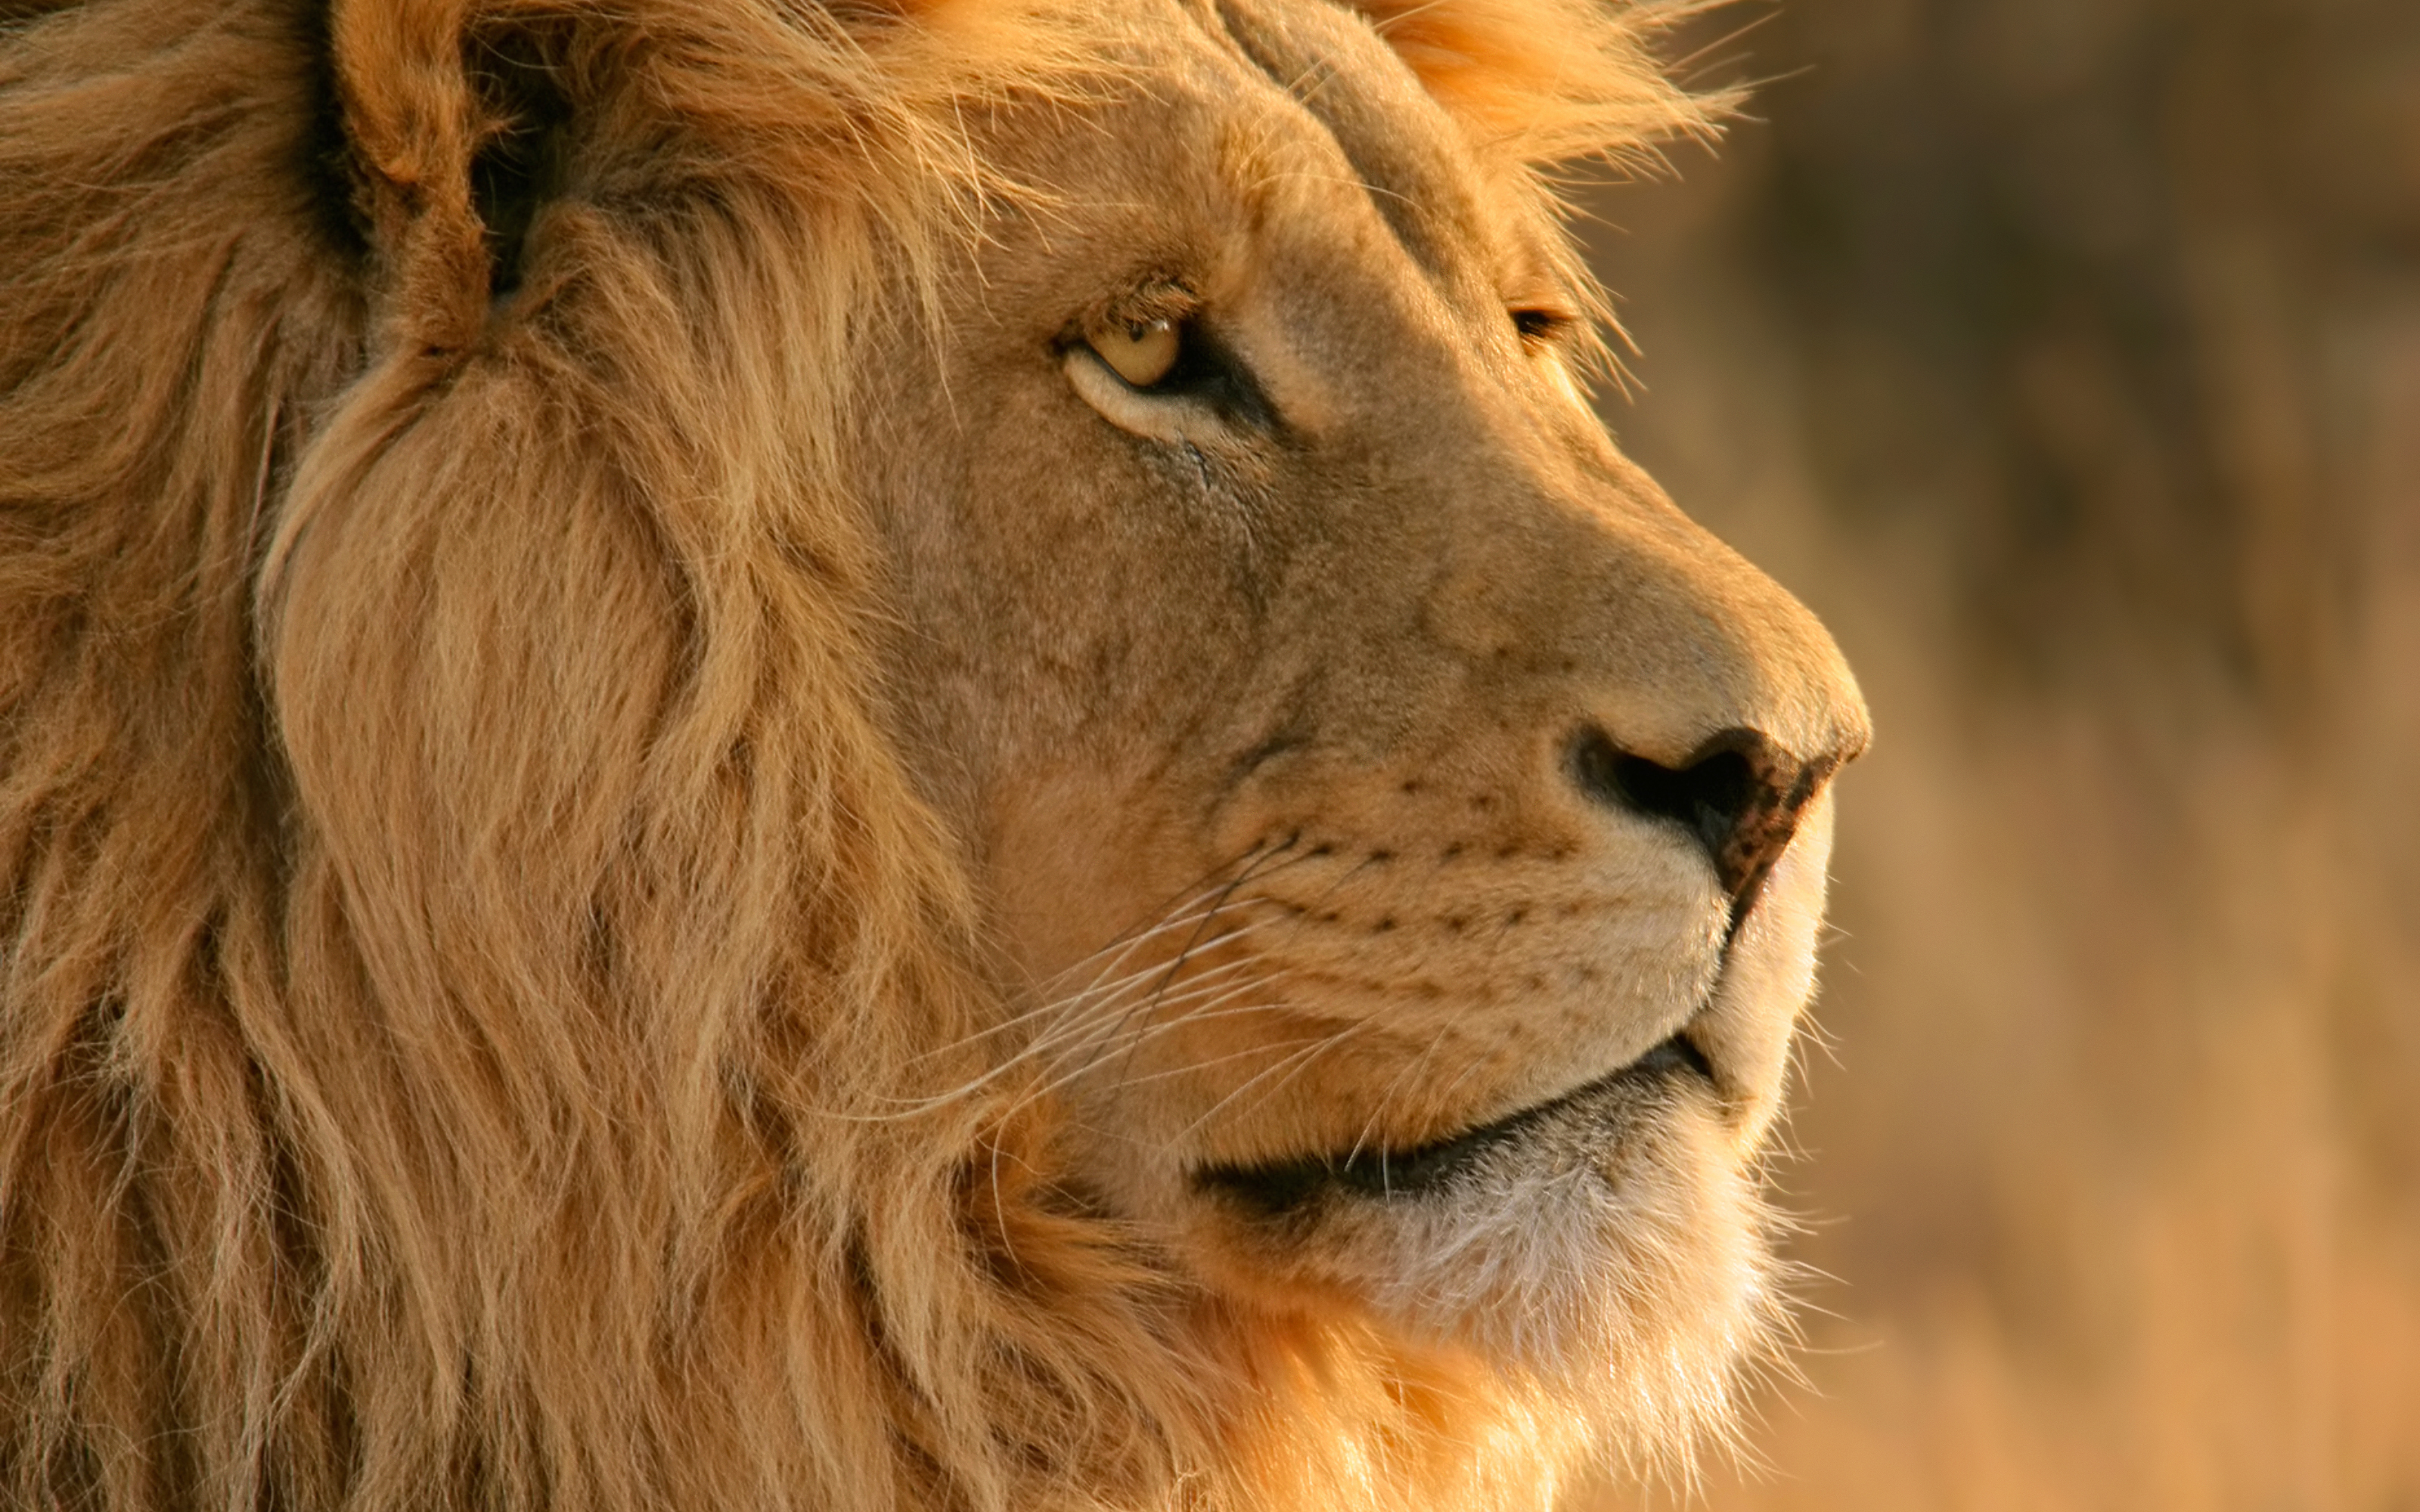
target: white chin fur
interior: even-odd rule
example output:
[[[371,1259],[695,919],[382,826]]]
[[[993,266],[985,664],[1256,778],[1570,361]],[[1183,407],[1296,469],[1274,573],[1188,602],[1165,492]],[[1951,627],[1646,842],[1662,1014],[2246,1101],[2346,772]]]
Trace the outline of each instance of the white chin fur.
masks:
[[[1682,1445],[1719,1429],[1731,1418],[1738,1364],[1766,1350],[1781,1321],[1761,1204],[1703,1083],[1626,1090],[1617,1125],[1548,1127],[1497,1152],[1449,1189],[1412,1198],[1363,1202],[1334,1216],[1327,1235],[1374,1312],[1405,1335],[1470,1350],[1565,1401],[1627,1449]]]

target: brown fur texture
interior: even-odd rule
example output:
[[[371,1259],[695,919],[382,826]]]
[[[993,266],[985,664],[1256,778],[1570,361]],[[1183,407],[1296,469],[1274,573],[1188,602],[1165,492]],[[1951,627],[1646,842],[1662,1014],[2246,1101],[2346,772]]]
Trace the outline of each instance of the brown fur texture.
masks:
[[[1823,776],[1864,741],[1854,685],[1805,612],[1690,529],[1610,452],[1553,353],[1528,358],[1507,332],[1499,294],[1586,301],[1531,170],[1575,151],[1634,156],[1705,119],[1647,60],[1656,11],[1535,0],[1216,8],[491,0],[94,0],[0,19],[0,1499],[13,1505],[159,1509],[1537,1506],[1589,1456],[1677,1443],[1720,1420],[1726,1381],[1775,1316],[1753,1180],[1822,902],[1822,803],[1742,920],[1672,825],[1594,818],[1557,764],[1573,709],[1668,766],[1716,731],[1753,726]],[[1112,300],[1170,299],[1207,322],[1229,286],[1168,243],[1093,255],[1188,162],[1250,195],[1401,119],[1448,188],[1393,224],[1377,197],[1251,202],[1334,235],[1290,288],[1434,319],[1418,340],[1373,315],[1329,340],[1480,366],[1393,371],[1400,437],[1235,315],[1234,339],[1264,353],[1293,447],[1105,387],[1078,339]],[[1246,941],[1303,884],[1295,912],[1463,898],[1453,879],[1382,899],[1329,861],[1435,830],[1420,783],[1504,797],[1482,893],[1619,921],[1509,954],[1435,947],[1429,997],[1470,1001],[1469,1028],[1406,1025],[1280,983],[1311,964]],[[1447,1203],[1296,1214],[1291,1241],[1187,1185],[1205,1171],[1376,1144],[1405,1150],[1594,1083],[1685,1023],[1711,1080],[1614,1084],[1599,1121],[1505,1148]],[[1466,522],[1447,546],[1331,510],[1336,538],[1285,522],[1327,498],[1365,508],[1391,446],[1437,477],[1497,445],[1538,523]],[[1144,500],[1191,521],[1193,480],[1271,511],[1223,556],[1134,587],[1179,542],[1098,522]],[[1447,267],[1494,247],[1518,291],[1438,272],[1432,298],[1373,252],[1377,296],[1340,282],[1386,226]],[[1540,1011],[1556,1045],[1524,1047],[1491,984],[1551,965],[1580,977],[1607,980]],[[1219,672],[1228,645],[1358,670],[1357,681]],[[1337,584],[1418,584],[1425,560],[1464,563],[1459,591],[1362,602]],[[1375,438],[1310,484],[1281,473],[1328,435]],[[1370,662],[1417,613],[1454,655]],[[1516,639],[1537,652],[1484,687],[1452,669]],[[1542,734],[1487,746],[1490,709]],[[1290,1046],[1357,1033],[1310,1068]]]

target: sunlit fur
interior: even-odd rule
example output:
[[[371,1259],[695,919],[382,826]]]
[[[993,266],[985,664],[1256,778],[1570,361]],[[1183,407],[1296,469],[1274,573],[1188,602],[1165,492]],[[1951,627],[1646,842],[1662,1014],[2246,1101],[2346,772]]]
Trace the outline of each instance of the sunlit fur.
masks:
[[[1718,1414],[1730,1355],[1769,1320],[1761,1281],[1714,1306],[1742,1336],[1659,1338],[1673,1380],[1521,1331],[1632,1327],[1619,1305],[1580,1316],[1515,1305],[1558,1264],[1554,1237],[1458,1265],[1452,1232],[1403,1258],[1403,1329],[1273,1319],[1228,1303],[1052,1185],[1052,1074],[1111,1021],[1062,1013],[1048,1037],[1009,1036],[962,844],[925,802],[885,721],[868,641],[892,612],[867,525],[840,486],[869,310],[928,308],[933,270],[1018,187],[972,155],[961,122],[990,101],[1121,86],[1085,14],[960,3],[927,9],[644,0],[614,9],[526,2],[100,0],[0,21],[0,1502],[25,1506],[290,1508],[1482,1507],[1541,1504],[1569,1458],[1604,1442],[1674,1442]],[[1634,156],[1705,117],[1647,63],[1654,8],[1598,12],[1568,0],[1373,6],[1373,20],[1492,151]],[[535,30],[625,162],[614,181],[646,215],[552,207],[553,318],[496,326],[470,162],[501,123],[476,67],[486,38]],[[1712,1286],[1754,1255],[1698,1255],[1649,1212],[1636,1226],[1641,1261]],[[1506,1363],[1419,1337],[1425,1311],[1495,1308]],[[1690,1153],[1744,1206],[1750,1180],[1730,1149]]]

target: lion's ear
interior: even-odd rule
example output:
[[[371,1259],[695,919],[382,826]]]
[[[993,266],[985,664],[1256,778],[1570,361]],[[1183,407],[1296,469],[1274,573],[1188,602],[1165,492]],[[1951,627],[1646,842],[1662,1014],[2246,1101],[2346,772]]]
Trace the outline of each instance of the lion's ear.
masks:
[[[604,103],[592,60],[612,51],[597,34],[616,23],[597,13],[499,14],[457,3],[340,0],[332,13],[331,60],[349,159],[356,173],[366,228],[411,335],[425,346],[447,349],[469,342],[498,302],[519,290],[528,274],[533,233],[549,200],[564,191],[570,132]]]
[[[473,211],[481,224],[488,255],[490,301],[509,297],[523,283],[530,231],[541,206],[564,187],[566,136],[573,116],[565,34],[534,27],[473,36],[469,74],[486,122],[469,164]]]

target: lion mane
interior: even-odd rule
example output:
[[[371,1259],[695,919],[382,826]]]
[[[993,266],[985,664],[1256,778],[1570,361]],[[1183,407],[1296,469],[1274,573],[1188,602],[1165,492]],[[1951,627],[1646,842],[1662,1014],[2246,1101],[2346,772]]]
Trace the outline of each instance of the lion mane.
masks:
[[[113,1509],[1187,1507],[1537,1504],[1589,1412],[1338,1323],[1280,1325],[1222,1304],[1053,1183],[1048,1106],[987,1075],[985,1027],[1003,1012],[964,844],[921,793],[871,643],[890,612],[881,556],[841,478],[870,333],[923,316],[939,263],[1024,188],[971,150],[964,120],[998,101],[1132,85],[1116,35],[1077,7],[702,0],[40,0],[0,12],[0,1502]],[[1645,42],[1668,11],[1541,0],[1392,0],[1361,8],[1468,130],[1520,162],[1642,153],[1709,117],[1652,65]],[[561,255],[545,320],[490,326],[517,212],[552,171],[527,123],[576,101],[603,157],[589,193],[542,209]]]

